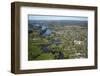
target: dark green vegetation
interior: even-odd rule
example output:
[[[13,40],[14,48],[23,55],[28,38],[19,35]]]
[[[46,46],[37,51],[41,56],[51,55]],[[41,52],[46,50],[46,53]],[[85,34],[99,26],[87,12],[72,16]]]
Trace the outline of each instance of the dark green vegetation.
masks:
[[[87,26],[85,25],[86,26],[76,25],[65,25],[53,24],[54,23],[46,25],[42,24],[44,25],[36,24],[32,24],[34,25],[29,24],[29,26],[32,26],[31,29],[29,27],[28,36],[28,60],[43,60],[60,59],[70,59],[81,58],[85,58],[89,57],[87,55],[87,49],[88,51],[87,47],[88,43],[87,42],[87,35],[88,37],[87,33],[88,29],[87,31]]]

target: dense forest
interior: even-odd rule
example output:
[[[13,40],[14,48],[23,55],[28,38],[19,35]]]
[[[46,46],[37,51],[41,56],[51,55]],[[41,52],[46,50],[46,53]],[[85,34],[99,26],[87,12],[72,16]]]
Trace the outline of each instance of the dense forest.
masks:
[[[29,20],[28,23],[28,60],[44,60],[61,59],[68,59],[83,58],[87,58],[88,56],[87,57],[88,53],[87,55],[88,48],[87,50],[88,44],[87,42],[88,38],[87,40],[88,32],[87,21],[72,21],[60,20],[62,21],[58,20],[50,20],[52,21],[44,20]]]

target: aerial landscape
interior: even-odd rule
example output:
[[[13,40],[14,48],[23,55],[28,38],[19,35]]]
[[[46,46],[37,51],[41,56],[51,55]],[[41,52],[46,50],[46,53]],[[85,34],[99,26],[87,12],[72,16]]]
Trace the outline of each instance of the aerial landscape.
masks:
[[[55,16],[39,15],[28,15],[28,59],[29,61],[36,60],[51,60],[68,59],[73,59],[88,58],[88,19],[87,17],[83,17],[67,16]]]

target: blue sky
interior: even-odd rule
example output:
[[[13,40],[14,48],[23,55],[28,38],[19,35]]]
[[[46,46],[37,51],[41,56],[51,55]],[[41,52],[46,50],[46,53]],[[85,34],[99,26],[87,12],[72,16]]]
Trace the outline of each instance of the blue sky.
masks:
[[[28,18],[30,20],[74,20],[83,21],[87,21],[88,19],[88,17],[79,17],[75,16],[77,17],[73,16],[48,16],[36,15],[29,15]]]

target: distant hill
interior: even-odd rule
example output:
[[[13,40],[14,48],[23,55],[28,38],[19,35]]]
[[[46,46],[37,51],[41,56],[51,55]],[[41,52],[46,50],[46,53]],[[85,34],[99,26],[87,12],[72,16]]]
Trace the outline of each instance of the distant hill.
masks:
[[[88,21],[81,21],[75,20],[77,21],[73,20],[29,20],[29,24],[53,24],[64,25],[68,24],[69,25],[82,25],[86,26],[88,23]]]

